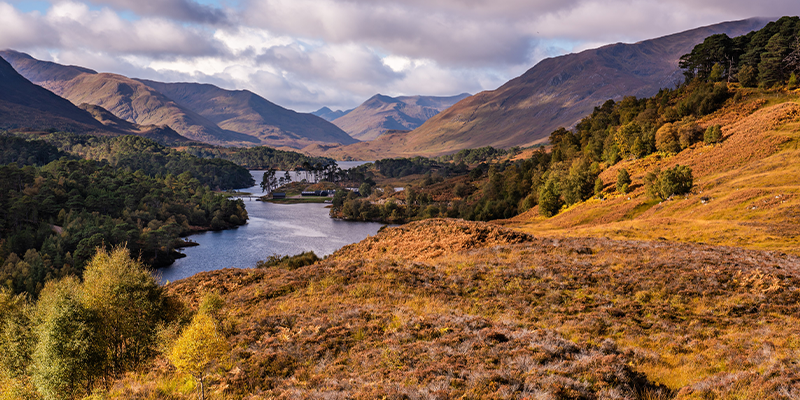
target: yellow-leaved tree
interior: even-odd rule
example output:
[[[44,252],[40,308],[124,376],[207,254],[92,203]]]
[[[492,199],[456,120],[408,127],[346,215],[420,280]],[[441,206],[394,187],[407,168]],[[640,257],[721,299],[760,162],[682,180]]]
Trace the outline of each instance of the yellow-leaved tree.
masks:
[[[227,343],[217,326],[217,322],[208,312],[202,310],[194,316],[191,323],[182,333],[176,342],[169,356],[170,361],[180,370],[191,375],[200,384],[200,399],[205,399],[204,387],[205,379],[216,362],[227,351]]]

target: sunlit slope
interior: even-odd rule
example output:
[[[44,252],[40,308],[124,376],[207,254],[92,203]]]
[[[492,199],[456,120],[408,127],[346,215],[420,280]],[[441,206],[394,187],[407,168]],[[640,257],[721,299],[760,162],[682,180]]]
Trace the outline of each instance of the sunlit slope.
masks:
[[[754,91],[742,99],[730,99],[726,107],[699,121],[702,127],[721,124],[725,141],[716,145],[697,144],[675,155],[654,154],[643,159],[623,161],[600,174],[606,185],[604,200],[593,198],[570,208],[549,219],[539,216],[538,207],[507,222],[526,232],[572,236],[605,236],[616,238],[660,239],[699,242],[800,253],[800,128],[800,108],[797,93],[779,93],[759,94]],[[646,196],[643,184],[643,175],[656,168],[667,168],[678,164],[689,166],[693,169],[695,186],[691,194],[662,202]],[[614,187],[617,171],[625,167],[633,178],[632,193],[625,195],[618,194]]]
[[[386,229],[315,264],[297,269],[212,270],[168,285],[167,290],[195,307],[206,292],[219,292],[225,303],[220,313],[231,349],[209,389],[215,396],[231,398],[426,398],[556,398],[694,399],[701,398],[750,398],[763,391],[762,399],[779,399],[773,393],[797,391],[796,342],[800,258],[786,254],[693,244],[611,240],[602,238],[552,239],[532,236],[484,223],[442,219],[432,219]],[[155,369],[147,376],[117,387],[131,387],[141,397],[165,387],[173,376],[169,369]],[[181,399],[195,395],[187,389]]]

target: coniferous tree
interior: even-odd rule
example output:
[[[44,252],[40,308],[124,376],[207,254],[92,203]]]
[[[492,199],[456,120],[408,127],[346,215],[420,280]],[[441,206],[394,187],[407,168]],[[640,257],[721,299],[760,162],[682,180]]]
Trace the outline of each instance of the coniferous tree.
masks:
[[[632,183],[630,176],[627,169],[623,168],[619,170],[617,175],[616,186],[617,191],[624,194],[628,192],[629,185]]]

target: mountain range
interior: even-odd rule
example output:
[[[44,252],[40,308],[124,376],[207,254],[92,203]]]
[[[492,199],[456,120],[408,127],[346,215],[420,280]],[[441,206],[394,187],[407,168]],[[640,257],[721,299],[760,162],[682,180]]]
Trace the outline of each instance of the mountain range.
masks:
[[[420,126],[427,120],[461,100],[470,96],[467,92],[459,95],[446,97],[426,96],[409,96],[391,97],[378,94],[369,99],[356,108],[331,121],[354,138],[363,141],[373,140],[390,130],[412,130]]]
[[[276,105],[249,91],[235,91],[225,90],[212,85],[192,83],[163,83],[129,78],[118,74],[101,73],[85,68],[37,60],[26,54],[6,49],[0,53],[22,76],[77,105],[86,103],[103,107],[114,115],[131,123],[147,125],[168,125],[183,136],[194,140],[223,145],[263,145],[298,148],[314,143],[352,144],[357,142],[338,127],[314,115],[295,112]]]
[[[543,60],[523,74],[494,90],[482,92],[464,99],[433,117],[411,132],[398,131],[383,135],[370,142],[364,142],[344,147],[322,147],[328,156],[343,158],[364,159],[419,155],[428,156],[452,153],[461,149],[488,146],[500,147],[527,146],[546,142],[551,132],[560,127],[570,127],[608,99],[620,100],[625,96],[645,97],[654,95],[660,89],[674,87],[684,80],[678,65],[679,58],[710,35],[724,33],[731,37],[742,35],[765,26],[769,20],[761,18],[743,20],[717,24],[632,44],[617,43],[581,52]],[[318,147],[306,149],[311,152],[320,151]]]
[[[18,73],[8,62],[0,57],[0,129],[17,130],[59,130],[80,133],[107,135],[116,135],[133,134],[150,138],[163,143],[185,143],[190,141],[167,126],[145,125],[134,124],[121,120],[100,106],[83,104],[79,107],[46,89],[34,84]],[[69,75],[70,70],[80,72],[77,66],[59,72]]]

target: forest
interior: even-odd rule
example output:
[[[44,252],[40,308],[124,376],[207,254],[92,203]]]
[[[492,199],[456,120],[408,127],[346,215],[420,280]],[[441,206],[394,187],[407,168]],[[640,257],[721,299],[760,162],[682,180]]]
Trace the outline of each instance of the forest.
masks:
[[[138,157],[124,153],[104,153],[111,161],[84,160],[69,156],[51,144],[36,139],[23,143],[20,138],[1,136],[3,160],[16,160],[0,167],[0,286],[17,293],[38,294],[48,280],[68,276],[80,276],[97,248],[125,245],[135,255],[153,267],[169,265],[178,255],[173,249],[183,243],[180,237],[196,231],[226,229],[247,223],[247,213],[241,200],[231,200],[213,191],[194,174],[207,182],[215,182],[211,175],[217,171],[205,160],[177,155],[146,139],[122,137],[109,142],[106,138],[99,138],[96,146],[73,145],[72,152],[85,151],[97,156],[103,151],[137,145],[155,147],[153,152],[142,151]],[[168,168],[181,169],[182,162],[186,165],[184,172],[173,175]],[[231,164],[223,167],[234,171],[242,168]]]
[[[224,190],[249,187],[253,186],[254,182],[248,170],[230,161],[219,159],[203,159],[162,145],[152,140],[137,136],[107,137],[58,132],[42,136],[35,136],[35,138],[55,146],[62,151],[81,158],[106,162],[115,167],[134,172],[141,169],[146,175],[155,176],[179,175],[187,171],[202,184],[216,190]]]
[[[451,217],[483,221],[513,217],[538,205],[539,214],[550,217],[567,207],[592,197],[618,191],[624,193],[633,185],[640,184],[653,199],[662,200],[691,191],[693,178],[690,167],[680,166],[662,171],[650,171],[642,182],[631,182],[626,170],[614,185],[605,185],[598,178],[600,172],[624,159],[643,158],[655,153],[667,157],[700,142],[711,145],[723,139],[720,126],[701,128],[696,119],[715,111],[729,98],[737,96],[736,87],[795,88],[800,67],[800,17],[783,17],[758,31],[732,39],[724,35],[713,35],[682,57],[680,65],[686,77],[685,84],[673,89],[663,89],[651,98],[626,97],[619,101],[609,100],[597,107],[572,130],[561,128],[551,133],[549,151],[539,147],[527,160],[480,162],[467,172],[455,167],[455,178],[434,167],[434,161],[408,160],[381,160],[376,172],[389,177],[404,169],[417,174],[427,169],[423,179],[396,194],[388,191],[368,191],[372,197],[350,193],[338,193],[333,202],[332,216],[350,220],[400,223],[434,217]],[[472,152],[458,152],[452,159],[466,162],[478,160],[467,156],[484,154],[484,161],[497,154],[487,148]],[[365,183],[376,182],[367,170]]]
[[[211,159],[224,159],[249,169],[267,170],[272,168],[277,170],[286,171],[302,168],[309,169],[309,166],[319,166],[318,170],[335,162],[332,158],[314,157],[291,151],[285,151],[263,146],[244,148],[229,148],[206,145],[204,146],[188,146],[182,150],[186,153],[197,157]]]

